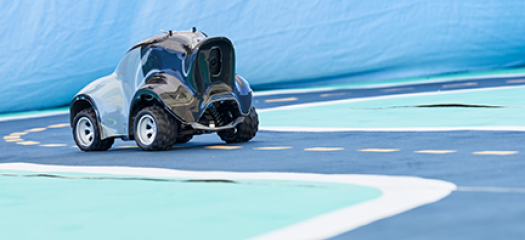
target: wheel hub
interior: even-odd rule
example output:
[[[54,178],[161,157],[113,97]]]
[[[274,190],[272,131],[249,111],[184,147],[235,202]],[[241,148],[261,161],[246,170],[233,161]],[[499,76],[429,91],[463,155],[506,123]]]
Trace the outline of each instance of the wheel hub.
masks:
[[[147,145],[148,145],[152,144],[156,137],[157,132],[157,128],[156,123],[151,115],[143,115],[139,120],[139,121],[137,125],[137,136],[142,144]]]
[[[88,117],[81,117],[77,123],[76,128],[76,132],[77,140],[78,138],[80,144],[87,147],[91,145],[93,143],[94,139],[94,129],[93,125],[91,121]]]

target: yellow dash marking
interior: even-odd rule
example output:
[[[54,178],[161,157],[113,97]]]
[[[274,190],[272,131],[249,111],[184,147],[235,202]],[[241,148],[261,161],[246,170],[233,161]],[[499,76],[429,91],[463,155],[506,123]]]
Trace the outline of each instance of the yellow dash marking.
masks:
[[[411,87],[407,88],[401,88],[385,89],[381,90],[381,92],[393,92],[402,91],[406,91],[413,90],[413,88]]]
[[[72,148],[78,148],[78,146],[77,145],[73,145]]]
[[[48,128],[35,128],[27,130],[24,132],[40,132],[45,130]]]
[[[68,146],[65,144],[43,144],[39,146],[48,147],[59,147]]]
[[[265,100],[266,103],[277,102],[281,102],[294,101],[299,100],[295,97],[291,97],[291,98],[273,99],[271,99]]]
[[[368,149],[361,149],[357,151],[368,152],[392,152],[399,151],[399,149],[381,149],[375,148],[372,148]]]
[[[27,134],[26,132],[14,132],[16,133],[11,133],[10,136],[19,136]]]
[[[454,88],[459,87],[476,86],[477,84],[477,82],[468,82],[470,83],[466,83],[452,84],[446,84],[441,87],[445,88]]]
[[[24,145],[36,145],[40,144],[40,142],[32,141],[24,141],[20,142],[17,142],[17,144]]]
[[[252,148],[255,150],[283,150],[290,149],[293,147],[289,146],[284,146],[280,147],[260,147]]]
[[[521,79],[517,80],[509,80],[505,82],[507,83],[525,83],[525,79]]]
[[[129,149],[138,148],[138,146],[134,146],[130,145],[131,146],[119,146],[114,148],[121,149]]]
[[[46,128],[59,128],[68,127],[71,125],[67,123],[61,123],[63,124],[58,124],[50,125]]]
[[[224,146],[218,145],[220,146],[207,146],[204,148],[209,149],[214,149],[227,150],[231,150],[243,148],[240,146]]]
[[[14,142],[23,141],[23,139],[18,138],[16,139],[7,139],[4,141],[9,142]]]
[[[8,140],[9,139],[18,139],[21,137],[18,135],[10,135],[8,136],[4,136],[4,139]]]
[[[478,152],[473,152],[473,154],[480,155],[510,155],[518,153],[518,151],[480,151]]]
[[[454,150],[422,150],[420,151],[416,151],[414,152],[419,153],[436,154],[440,154],[453,153],[458,151]]]
[[[344,150],[344,148],[338,147],[314,147],[312,148],[305,148],[304,151],[339,151]]]
[[[337,96],[344,95],[347,93],[332,93],[330,94],[323,94],[319,95],[322,97]]]

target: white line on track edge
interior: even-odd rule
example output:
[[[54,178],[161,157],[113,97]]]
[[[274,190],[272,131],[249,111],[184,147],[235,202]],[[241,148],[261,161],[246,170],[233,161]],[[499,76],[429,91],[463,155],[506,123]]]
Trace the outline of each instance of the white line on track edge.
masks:
[[[14,170],[44,172],[67,172],[104,174],[137,175],[143,176],[210,179],[269,180],[311,181],[348,184],[367,186],[377,188],[382,191],[382,195],[378,198],[317,216],[313,218],[252,238],[256,240],[275,239],[323,239],[335,236],[381,219],[430,203],[435,202],[445,197],[458,188],[452,183],[439,180],[425,179],[417,177],[349,174],[321,174],[253,172],[248,173],[236,172],[204,172],[151,168],[115,167],[87,167],[46,165],[23,163],[4,163],[0,165],[0,170]]]

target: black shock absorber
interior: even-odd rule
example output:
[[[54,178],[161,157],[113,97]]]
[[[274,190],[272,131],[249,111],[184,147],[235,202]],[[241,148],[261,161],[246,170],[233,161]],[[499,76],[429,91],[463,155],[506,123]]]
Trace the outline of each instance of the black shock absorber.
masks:
[[[223,125],[223,122],[221,116],[217,111],[213,105],[214,104],[210,104],[208,107],[208,110],[216,123],[217,126],[219,126]]]

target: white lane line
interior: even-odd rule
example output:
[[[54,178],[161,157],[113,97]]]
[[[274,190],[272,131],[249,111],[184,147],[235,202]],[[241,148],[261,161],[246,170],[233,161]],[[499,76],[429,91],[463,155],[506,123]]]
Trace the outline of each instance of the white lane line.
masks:
[[[350,174],[317,174],[295,173],[257,172],[222,172],[214,171],[206,172],[174,170],[170,169],[146,168],[118,167],[80,167],[45,165],[22,163],[5,163],[0,165],[0,170],[12,170],[42,172],[56,172],[106,174],[131,175],[162,177],[170,177],[188,179],[220,179],[243,180],[282,180],[337,183],[366,186],[376,188],[383,192],[378,198],[317,216],[281,229],[276,230],[253,238],[259,240],[274,239],[326,239],[381,219],[395,215],[429,203],[435,202],[445,197],[457,188],[455,184],[444,181],[405,176],[366,175]]]

